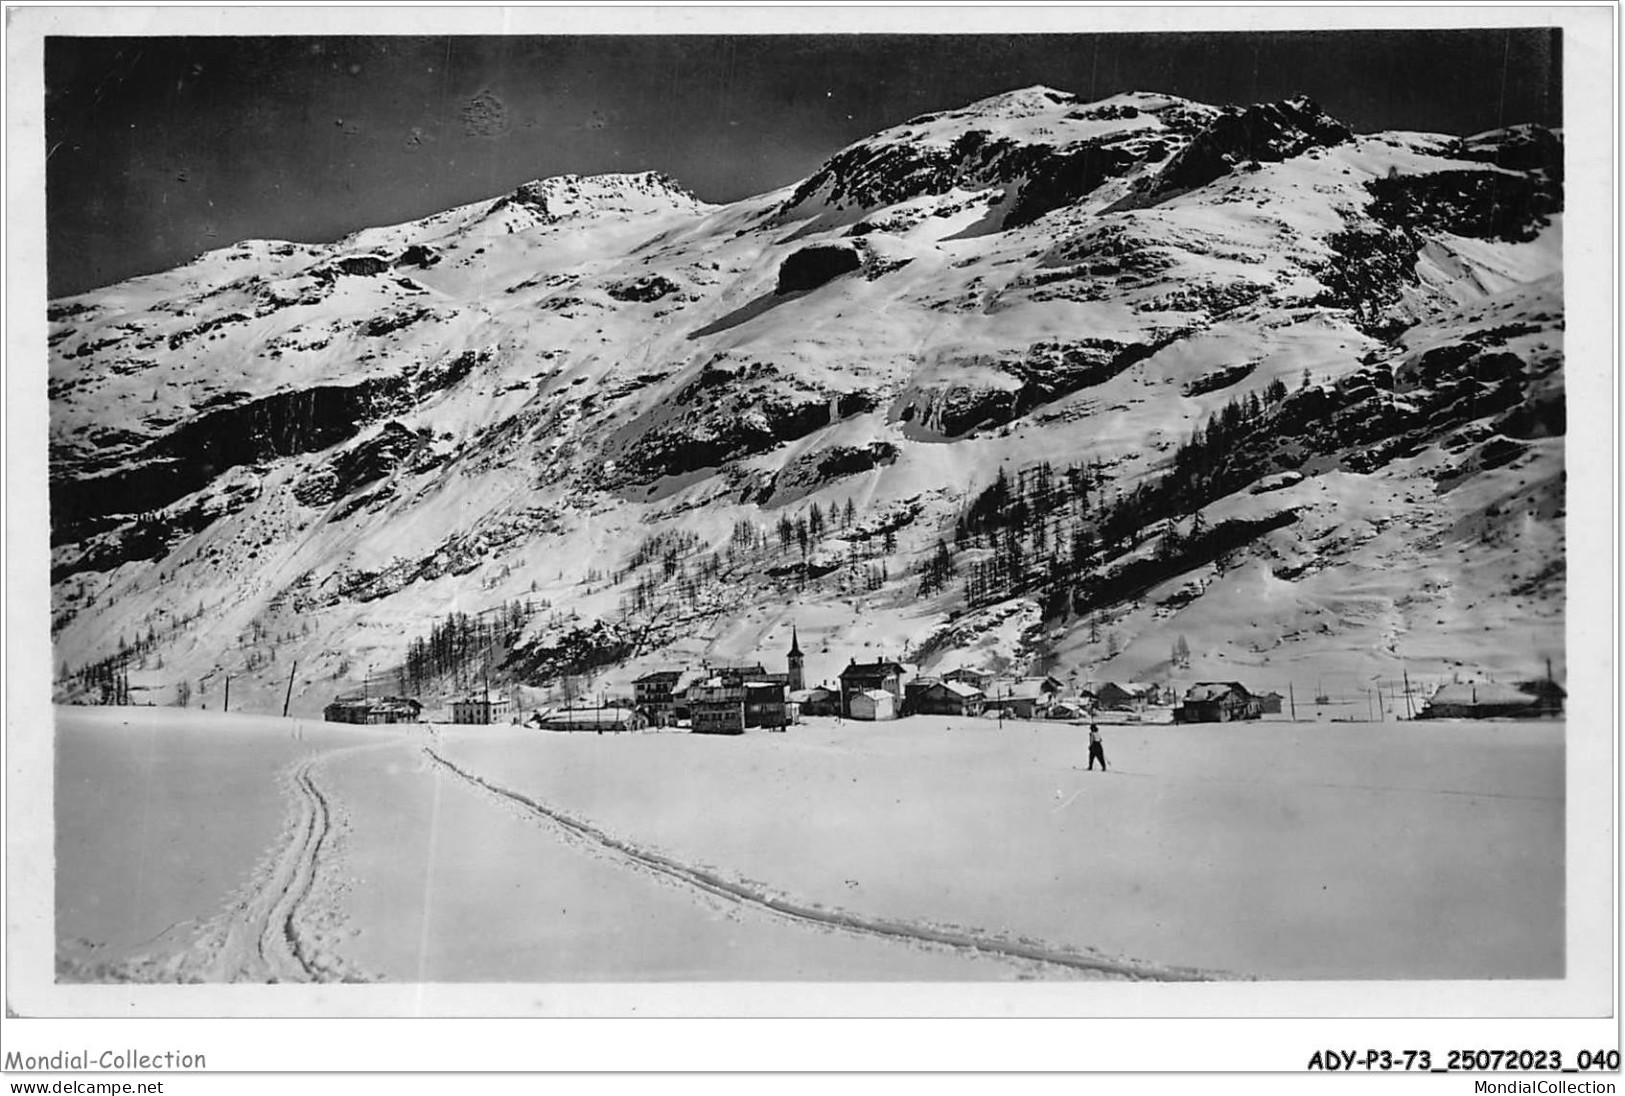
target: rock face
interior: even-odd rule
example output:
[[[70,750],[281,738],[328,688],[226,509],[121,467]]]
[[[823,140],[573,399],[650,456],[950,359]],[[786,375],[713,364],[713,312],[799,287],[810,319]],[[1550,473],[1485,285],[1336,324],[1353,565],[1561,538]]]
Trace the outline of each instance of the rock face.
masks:
[[[1463,236],[1518,242],[1532,241],[1562,207],[1561,181],[1543,171],[1525,174],[1508,174],[1458,170],[1371,180],[1368,186],[1375,198],[1370,207],[1371,216],[1394,228],[1448,232]]]
[[[1311,593],[1251,589],[1272,617],[1234,653],[1251,661],[1312,635],[1342,566],[1438,588],[1439,553],[1460,545],[1456,590],[1418,608],[1357,606],[1338,622],[1381,619],[1344,650],[1417,630],[1440,651],[1483,640],[1450,624],[1447,610],[1496,590],[1520,590],[1519,628],[1561,632],[1563,502],[1562,136],[1529,126],[1478,135],[1354,134],[1306,99],[1222,108],[1143,91],[1092,103],[1033,87],[906,122],[836,151],[789,190],[713,208],[657,173],[535,180],[505,195],[322,245],[247,240],[170,271],[49,305],[53,635],[69,670],[116,655],[119,636],[161,632],[166,671],[200,683],[228,672],[248,691],[268,651],[245,661],[258,635],[282,635],[276,656],[310,670],[312,698],[343,683],[343,653],[365,643],[376,667],[391,666],[447,612],[527,614],[502,635],[508,674],[547,679],[600,670],[680,640],[696,650],[764,633],[761,615],[796,600],[824,620],[872,618],[922,651],[945,652],[943,635],[1006,635],[1005,620],[1044,621],[1069,660],[1106,664],[1074,610],[1107,620],[1140,671],[1159,673],[1179,620],[1226,596],[1217,571],[1319,585]],[[1412,509],[1357,539],[1383,507]],[[1009,497],[974,508],[1004,476]]]
[[[898,417],[951,437],[979,428],[1001,425],[1077,392],[1103,384],[1157,352],[1156,343],[1122,343],[1108,339],[1083,339],[1069,342],[1048,341],[1033,343],[1020,356],[970,359],[941,371],[951,378],[970,369],[998,374],[994,381],[977,384],[950,378],[946,383],[920,385],[904,395]]]
[[[841,151],[801,184],[783,206],[785,213],[818,205],[840,209],[874,210],[961,190],[1005,189],[1009,200],[997,227],[1019,227],[1091,193],[1107,181],[1127,176],[1133,169],[1165,160],[1171,147],[1182,147],[1212,108],[1165,96],[1131,95],[1090,107],[1069,94],[1045,88],[1035,88],[993,98],[964,111],[924,116]]]
[[[293,487],[292,494],[303,505],[315,507],[325,506],[383,478],[417,452],[427,440],[395,421],[390,421],[373,437],[341,451],[320,466]]]
[[[112,470],[52,478],[51,491],[53,541],[68,544],[110,517],[157,510],[202,488],[227,471],[258,462],[316,452],[354,436],[360,426],[392,408],[402,386],[385,382],[366,382],[350,386],[317,386],[275,395],[202,414],[145,445]]]
[[[1151,191],[1152,198],[1161,198],[1172,192],[1192,189],[1212,182],[1247,162],[1279,162],[1301,155],[1314,148],[1330,148],[1350,141],[1353,135],[1346,126],[1323,113],[1313,101],[1302,97],[1281,102],[1226,109],[1211,121],[1161,170]]]
[[[775,293],[780,294],[813,289],[841,275],[858,269],[862,264],[861,256],[855,247],[830,244],[805,247],[786,258],[781,266]]]

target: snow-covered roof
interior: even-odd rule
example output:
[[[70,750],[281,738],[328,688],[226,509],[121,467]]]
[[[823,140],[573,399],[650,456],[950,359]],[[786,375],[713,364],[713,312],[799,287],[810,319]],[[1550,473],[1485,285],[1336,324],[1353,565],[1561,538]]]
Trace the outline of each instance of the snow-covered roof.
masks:
[[[707,676],[703,671],[695,669],[685,669],[680,674],[672,689],[674,693],[684,691],[690,686],[704,680]]]
[[[1243,696],[1249,695],[1244,686],[1237,682],[1206,682],[1193,685],[1186,695],[1186,702],[1197,702],[1218,700],[1227,696],[1234,690],[1239,690]]]
[[[968,684],[956,681],[945,681],[940,683],[943,688],[963,698],[969,699],[983,696],[982,690]]]
[[[862,690],[853,694],[854,697],[863,697],[878,702],[884,700],[895,701],[895,695],[888,691],[884,690],[873,689],[871,690]]]
[[[1102,689],[1109,687],[1114,687],[1131,696],[1140,696],[1148,694],[1156,687],[1152,684],[1139,682],[1107,682],[1098,687]]]
[[[543,723],[566,724],[581,724],[590,725],[629,722],[633,720],[635,713],[626,708],[578,708],[576,709],[558,709],[543,713],[538,713],[538,720]]]
[[[1431,705],[1459,705],[1466,706],[1481,705],[1534,704],[1538,702],[1537,698],[1517,688],[1492,682],[1477,683],[1454,683],[1441,687],[1430,700]]]
[[[327,707],[354,708],[378,708],[405,707],[422,708],[422,703],[413,698],[392,696],[374,696],[370,697],[355,696],[335,698]]]
[[[1001,699],[1041,699],[1053,686],[1049,678],[1040,677],[995,681],[987,692],[989,696]]]

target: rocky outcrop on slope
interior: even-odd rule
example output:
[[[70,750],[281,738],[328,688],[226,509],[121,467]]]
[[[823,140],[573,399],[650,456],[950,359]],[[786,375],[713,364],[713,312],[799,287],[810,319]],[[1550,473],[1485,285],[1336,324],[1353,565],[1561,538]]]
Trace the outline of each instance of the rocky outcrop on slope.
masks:
[[[1520,127],[1453,145],[1451,153],[1490,164],[1530,164],[1527,168],[1488,167],[1482,170],[1452,170],[1415,174],[1394,173],[1365,183],[1370,200],[1362,214],[1347,217],[1347,228],[1326,238],[1334,257],[1316,272],[1325,288],[1317,303],[1351,309],[1357,326],[1380,338],[1391,338],[1416,319],[1393,308],[1409,288],[1418,284],[1417,257],[1431,235],[1440,233],[1517,243],[1532,241],[1563,208],[1561,137],[1540,127]]]
[[[485,215],[486,219],[501,218],[508,220],[510,230],[520,226],[552,225],[571,218],[654,211],[658,209],[699,208],[700,204],[694,196],[669,176],[657,171],[629,174],[610,174],[593,176],[565,175],[530,181],[492,203]],[[503,217],[517,214],[517,219]]]
[[[799,455],[783,468],[760,484],[749,486],[744,493],[763,506],[776,505],[799,498],[830,483],[894,463],[900,454],[898,448],[890,442],[877,440],[860,446],[838,444]]]
[[[775,292],[779,295],[816,288],[841,275],[860,268],[864,259],[856,247],[840,244],[822,244],[805,247],[789,255],[781,265]]]
[[[625,302],[649,303],[680,292],[682,287],[670,279],[660,274],[650,274],[635,279],[609,284],[605,290],[608,295],[617,300]]]
[[[425,434],[411,431],[397,421],[390,421],[375,435],[357,444],[344,449],[303,476],[291,491],[295,499],[305,506],[323,507],[385,477],[411,458],[429,442]]]
[[[938,366],[931,379],[915,382],[899,401],[896,417],[949,437],[960,436],[974,429],[1001,425],[1044,405],[1084,389],[1100,385],[1156,352],[1168,338],[1146,343],[1127,343],[1104,338],[1036,342],[1018,356],[976,356]],[[988,370],[1001,375],[999,383],[952,379],[956,373],[985,375]]]
[[[203,406],[198,415],[153,438],[122,431],[101,453],[55,450],[50,484],[52,544],[61,545],[118,529],[198,492],[232,469],[317,452],[349,440],[371,422],[403,411],[464,379],[488,354],[468,350],[425,367],[347,385],[318,385],[249,399],[229,393],[223,406]],[[152,543],[152,537],[114,538],[97,551],[77,557],[64,574],[119,563],[117,545]],[[364,469],[372,457],[359,458],[355,467]],[[221,507],[196,512],[222,514]]]
[[[1175,193],[1191,190],[1214,181],[1246,162],[1280,162],[1303,154],[1314,148],[1330,147],[1352,140],[1352,132],[1343,124],[1325,113],[1308,97],[1299,97],[1278,102],[1226,109],[1206,125],[1158,174],[1145,197],[1154,202]]]
[[[1181,148],[1211,110],[1177,100],[1146,96],[1144,107],[1126,103],[1083,108],[1071,94],[1035,87],[988,100],[955,113],[924,116],[840,151],[797,187],[778,212],[787,215],[816,205],[836,209],[876,210],[913,200],[944,195],[956,189],[974,191],[1005,187],[1010,200],[996,227],[1017,228],[1078,200],[1106,182],[1165,159],[1171,148]],[[914,131],[939,128],[944,121],[961,121],[960,132],[951,141],[928,138]],[[1006,131],[1013,120],[1030,123],[1014,134]]]
[[[321,450],[353,437],[363,424],[391,410],[402,386],[398,380],[375,379],[348,386],[317,386],[280,393],[204,413],[149,443],[133,459],[116,469],[92,475],[57,475],[51,485],[53,544],[76,540],[111,517],[155,510],[196,491],[227,470],[265,460]]]
[[[1374,197],[1369,209],[1370,216],[1389,227],[1423,231],[1447,232],[1463,236],[1521,242],[1532,240],[1563,207],[1562,183],[1544,172],[1514,173],[1498,171],[1446,171],[1417,175],[1401,175],[1373,180],[1367,184]]]
[[[662,477],[682,476],[707,468],[719,468],[745,457],[769,452],[786,443],[807,436],[842,419],[875,409],[877,399],[863,390],[836,392],[808,382],[768,362],[754,361],[733,365],[719,359],[706,363],[661,404],[620,429],[605,454],[613,463],[613,471],[606,469],[600,483],[607,488],[650,483]]]

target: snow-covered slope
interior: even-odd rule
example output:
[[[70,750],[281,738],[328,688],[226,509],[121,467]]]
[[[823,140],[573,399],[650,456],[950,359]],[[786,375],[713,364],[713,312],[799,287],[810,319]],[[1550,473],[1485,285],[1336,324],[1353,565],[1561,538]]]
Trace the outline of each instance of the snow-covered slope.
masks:
[[[1530,126],[1463,139],[1411,132],[1356,136],[1305,99],[1224,109],[1142,92],[1091,104],[1036,87],[912,121],[840,150],[803,183],[731,205],[708,207],[659,174],[540,180],[502,197],[321,245],[248,240],[177,269],[51,303],[53,626],[65,697],[96,694],[106,659],[127,668],[136,698],[168,702],[183,682],[204,700],[275,709],[292,674],[295,710],[312,711],[371,672],[432,697],[477,669],[544,689],[595,672],[613,686],[645,667],[706,658],[779,658],[797,621],[813,681],[833,675],[851,656],[906,654],[929,665],[1046,663],[1068,674],[1173,679],[1241,676],[1261,688],[1340,673],[1351,695],[1398,674],[1532,674],[1563,654],[1562,139]],[[456,613],[482,622],[415,654]],[[1169,660],[1180,635],[1195,652],[1190,667]],[[985,496],[1002,468],[1014,494]]]

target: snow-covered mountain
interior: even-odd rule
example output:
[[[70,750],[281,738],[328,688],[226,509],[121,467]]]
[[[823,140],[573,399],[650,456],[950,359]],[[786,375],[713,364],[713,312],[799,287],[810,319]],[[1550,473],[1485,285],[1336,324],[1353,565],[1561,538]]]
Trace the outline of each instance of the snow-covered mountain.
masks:
[[[1053,666],[1063,675],[1183,681],[1238,678],[1264,689],[1313,679],[1352,696],[1402,674],[1532,676],[1561,656],[1564,589],[1562,135],[1528,125],[1467,138],[1406,132],[1356,135],[1305,99],[1224,109],[1141,92],[1090,103],[1034,87],[899,125],[841,150],[799,185],[724,206],[707,205],[658,173],[538,180],[494,199],[322,245],[252,240],[50,306],[53,631],[65,698],[96,692],[87,665],[126,663],[135,699],[168,703],[182,682],[207,703],[233,678],[233,705],[277,709],[291,673],[295,711],[312,711],[371,673],[433,696],[474,666],[540,688],[593,671],[613,685],[650,666],[735,657],[780,661],[795,622],[815,681],[857,657],[904,656],[926,665]]]

